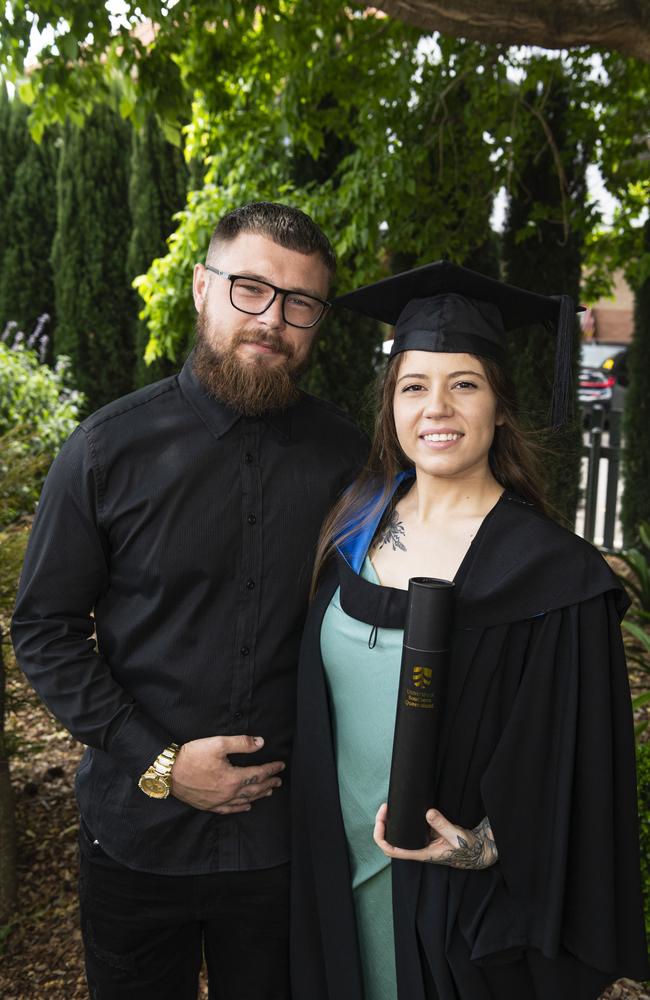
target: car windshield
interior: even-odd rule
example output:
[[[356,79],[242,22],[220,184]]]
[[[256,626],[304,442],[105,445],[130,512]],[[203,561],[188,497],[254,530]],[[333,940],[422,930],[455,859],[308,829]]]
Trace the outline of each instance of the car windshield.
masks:
[[[601,368],[607,360],[613,358],[625,348],[626,345],[598,343],[583,343],[581,349],[581,365],[586,367],[597,368]],[[611,368],[610,364],[607,368]]]

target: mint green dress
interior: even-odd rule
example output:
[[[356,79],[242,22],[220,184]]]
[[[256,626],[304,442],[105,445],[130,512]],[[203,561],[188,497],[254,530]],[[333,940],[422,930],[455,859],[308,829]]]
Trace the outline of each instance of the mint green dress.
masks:
[[[347,615],[341,608],[337,589],[324,616],[321,632],[321,649],[330,703],[340,800],[350,859],[353,895],[366,1000],[397,1000],[390,861],[374,843],[372,836],[377,808],[387,798],[403,635],[402,629],[378,629],[373,647],[369,648],[370,626]],[[366,557],[360,576],[373,583],[380,584],[370,560]]]

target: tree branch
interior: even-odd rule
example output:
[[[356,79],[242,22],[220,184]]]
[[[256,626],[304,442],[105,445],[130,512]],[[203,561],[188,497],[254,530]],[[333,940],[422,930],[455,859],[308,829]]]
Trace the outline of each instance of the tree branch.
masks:
[[[383,11],[396,18],[424,29],[440,31],[444,34],[487,43],[528,44],[554,49],[588,45],[617,51],[650,63],[650,17],[645,4],[631,4],[626,0],[382,0],[380,6]]]

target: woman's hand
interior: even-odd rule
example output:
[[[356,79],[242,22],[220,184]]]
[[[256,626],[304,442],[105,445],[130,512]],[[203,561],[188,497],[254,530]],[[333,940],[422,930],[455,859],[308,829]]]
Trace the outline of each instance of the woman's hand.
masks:
[[[389,858],[427,862],[463,869],[482,869],[492,865],[498,860],[498,853],[487,815],[473,830],[467,830],[451,823],[438,810],[430,809],[425,815],[431,830],[431,839],[429,845],[419,850],[407,850],[391,846],[385,839],[385,830],[387,811],[387,805],[383,803],[377,814],[373,836],[375,842]]]

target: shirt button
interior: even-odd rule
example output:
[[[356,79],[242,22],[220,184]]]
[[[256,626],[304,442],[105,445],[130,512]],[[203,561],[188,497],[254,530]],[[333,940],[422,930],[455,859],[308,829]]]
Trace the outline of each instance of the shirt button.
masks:
[[[243,645],[240,649],[240,653],[242,656],[246,656],[250,653],[249,647]]]
[[[251,578],[249,578],[246,582],[246,587],[249,591],[250,590],[254,589],[255,585],[255,581]]]
[[[246,452],[244,456],[244,462],[247,464],[252,464],[254,460],[254,459],[253,455],[249,452]]]
[[[247,516],[247,521],[249,525],[253,525],[255,524],[257,519],[255,514],[251,513]]]
[[[238,720],[242,718],[243,714],[241,711],[236,711],[233,715],[233,720]]]

